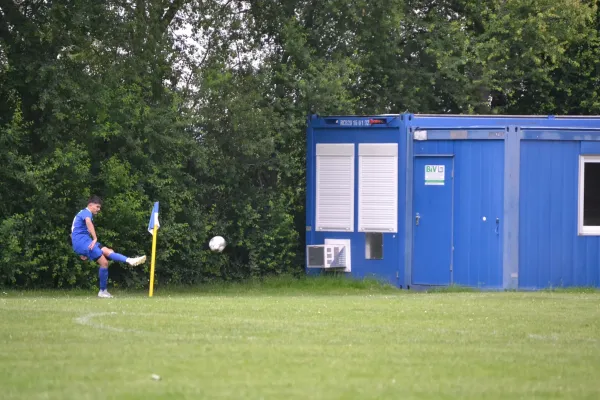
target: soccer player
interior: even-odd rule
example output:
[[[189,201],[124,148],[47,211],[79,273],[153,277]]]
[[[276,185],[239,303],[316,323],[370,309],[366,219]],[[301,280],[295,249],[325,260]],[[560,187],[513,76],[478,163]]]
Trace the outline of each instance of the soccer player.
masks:
[[[108,271],[108,260],[121,262],[125,262],[133,266],[141,264],[145,262],[146,256],[131,258],[127,257],[115,252],[111,249],[102,245],[98,242],[93,223],[93,216],[97,214],[100,210],[102,205],[102,201],[100,197],[94,195],[89,198],[87,207],[79,212],[74,218],[71,229],[71,238],[73,250],[79,255],[82,260],[90,259],[99,263],[99,286],[100,290],[98,294],[99,298],[109,298],[114,297],[107,291]]]

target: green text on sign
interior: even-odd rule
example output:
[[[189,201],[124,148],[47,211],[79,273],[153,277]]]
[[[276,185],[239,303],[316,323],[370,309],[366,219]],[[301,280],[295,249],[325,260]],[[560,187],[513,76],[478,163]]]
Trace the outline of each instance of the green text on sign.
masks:
[[[425,185],[445,185],[445,165],[425,165]]]

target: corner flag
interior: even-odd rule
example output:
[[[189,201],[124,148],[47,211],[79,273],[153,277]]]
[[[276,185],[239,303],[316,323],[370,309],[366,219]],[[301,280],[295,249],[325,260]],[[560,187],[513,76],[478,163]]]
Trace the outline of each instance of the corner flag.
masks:
[[[149,293],[149,297],[153,296],[154,275],[155,267],[155,261],[156,245],[157,231],[160,226],[158,218],[159,202],[155,202],[152,210],[149,223],[148,228],[149,233],[153,235],[152,248],[151,263],[150,282]]]
[[[152,210],[148,227],[148,230],[150,234],[154,234],[153,229],[154,231],[154,227],[159,228],[160,224],[158,218],[159,202],[155,202]]]

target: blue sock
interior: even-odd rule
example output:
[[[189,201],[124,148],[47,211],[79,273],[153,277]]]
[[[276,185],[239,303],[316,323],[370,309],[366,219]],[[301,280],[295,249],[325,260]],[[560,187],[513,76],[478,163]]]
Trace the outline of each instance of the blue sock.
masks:
[[[107,288],[108,274],[108,268],[104,268],[100,267],[99,270],[100,290],[106,290]]]
[[[115,252],[112,252],[108,257],[109,260],[121,262],[126,262],[127,258],[125,256]]]

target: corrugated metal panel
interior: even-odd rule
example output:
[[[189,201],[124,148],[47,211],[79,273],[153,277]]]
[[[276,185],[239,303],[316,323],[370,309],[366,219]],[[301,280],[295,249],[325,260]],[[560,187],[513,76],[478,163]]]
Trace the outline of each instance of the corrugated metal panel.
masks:
[[[359,144],[359,183],[358,230],[362,232],[397,232],[398,208],[398,146],[396,142],[389,144]]]
[[[316,179],[316,229],[320,231],[353,231],[354,217],[354,144],[317,144]]]
[[[524,288],[533,288],[571,286],[600,286],[600,236],[577,236],[578,188],[578,175],[580,146],[580,142],[556,141],[523,141],[521,145],[520,210],[520,228],[519,287]]]
[[[438,155],[445,154],[454,154],[454,141],[424,141],[422,142],[414,142],[414,155],[434,154]]]
[[[453,241],[454,245],[453,260],[453,284],[489,288],[501,288],[503,284],[502,253],[503,200],[504,190],[504,140],[437,140],[431,141],[414,142],[415,154],[424,155],[454,155],[454,172]],[[498,217],[498,226],[495,222]]]
[[[504,141],[496,140],[487,140],[483,141],[465,141],[455,142],[455,186],[454,241],[455,245],[454,258],[454,283],[476,287],[499,288],[503,286],[502,261],[503,192],[504,188]]]

